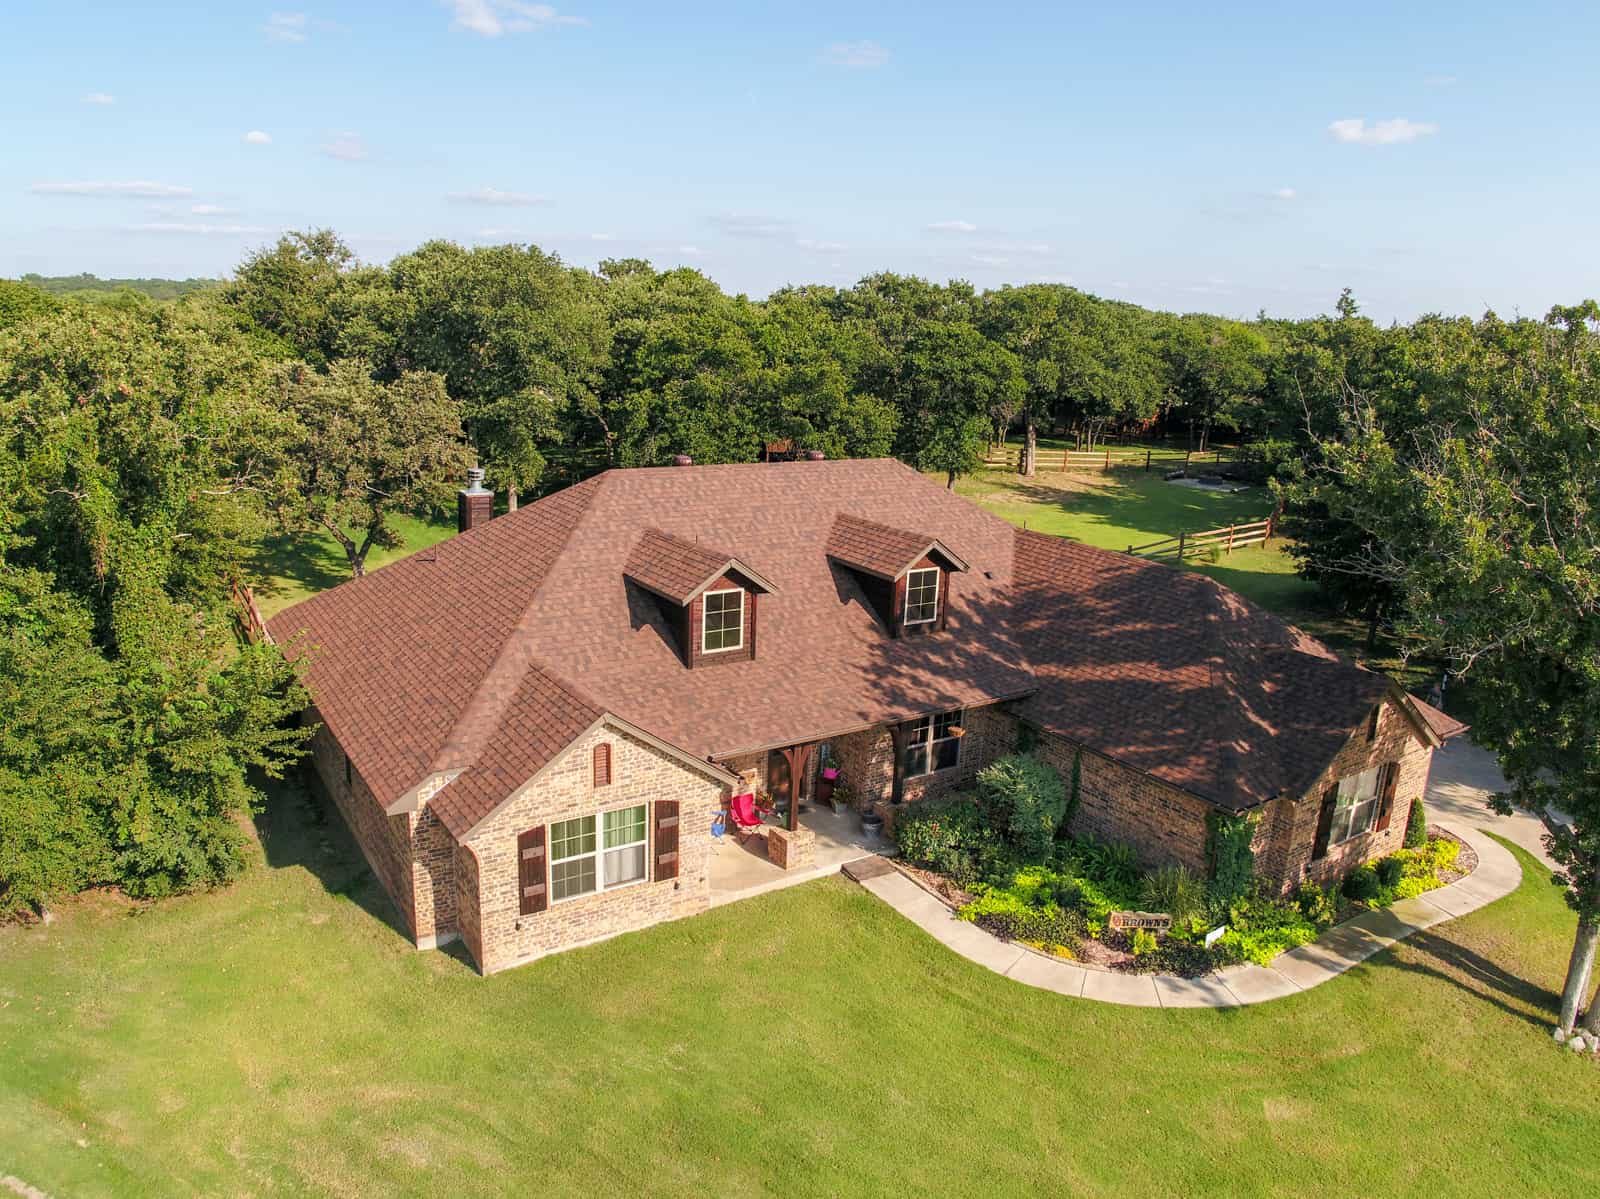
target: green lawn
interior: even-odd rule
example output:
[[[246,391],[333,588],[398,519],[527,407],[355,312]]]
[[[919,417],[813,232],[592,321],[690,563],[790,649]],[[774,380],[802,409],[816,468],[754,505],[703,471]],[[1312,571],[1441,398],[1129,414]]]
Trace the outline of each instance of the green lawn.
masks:
[[[273,538],[266,542],[254,564],[252,583],[261,612],[266,617],[351,577],[344,549],[329,535],[309,533]],[[455,534],[455,521],[401,515],[391,521],[404,542],[394,550],[375,547],[367,555],[366,568],[369,572]]]
[[[387,924],[388,906],[342,829],[295,790],[282,790],[260,822],[266,862],[229,890],[139,907],[101,896],[66,904],[53,925],[0,929],[0,1169],[53,1195],[318,1194],[912,1194],[1543,1195],[1588,1193],[1600,1180],[1593,1148],[1600,1070],[1552,1047],[1547,1030],[1572,919],[1533,861],[1519,853],[1528,881],[1509,898],[1400,946],[1315,991],[1261,1007],[1226,1012],[1124,1009],[1032,990],[955,956],[853,884],[834,877],[552,958],[485,980],[449,953],[417,953]]]

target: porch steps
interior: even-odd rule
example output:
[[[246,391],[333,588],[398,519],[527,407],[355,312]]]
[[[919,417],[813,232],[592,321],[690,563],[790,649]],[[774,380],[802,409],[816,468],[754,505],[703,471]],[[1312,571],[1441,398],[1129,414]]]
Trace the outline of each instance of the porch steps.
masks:
[[[887,859],[879,855],[868,855],[843,863],[839,869],[849,878],[859,883],[872,879],[895,873],[895,869]]]

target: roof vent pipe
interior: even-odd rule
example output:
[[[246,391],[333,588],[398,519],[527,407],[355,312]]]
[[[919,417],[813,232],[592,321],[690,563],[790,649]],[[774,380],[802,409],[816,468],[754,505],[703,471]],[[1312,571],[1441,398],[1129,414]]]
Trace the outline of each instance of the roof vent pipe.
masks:
[[[693,460],[691,456],[681,453],[674,456],[673,461],[673,465],[682,467],[693,466]]]

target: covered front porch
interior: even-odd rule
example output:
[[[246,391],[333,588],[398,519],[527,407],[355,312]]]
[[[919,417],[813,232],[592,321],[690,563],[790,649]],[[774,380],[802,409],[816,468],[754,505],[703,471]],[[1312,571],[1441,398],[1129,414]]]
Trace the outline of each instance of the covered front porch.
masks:
[[[764,826],[742,838],[731,826],[714,847],[709,868],[712,907],[835,873],[844,863],[872,854],[894,852],[890,840],[881,834],[870,836],[862,831],[860,814],[849,809],[836,813],[826,804],[807,803],[798,814],[798,828],[811,839],[809,863],[787,869],[770,859],[767,838],[775,832],[780,836],[788,832],[787,822],[780,823],[770,816]]]

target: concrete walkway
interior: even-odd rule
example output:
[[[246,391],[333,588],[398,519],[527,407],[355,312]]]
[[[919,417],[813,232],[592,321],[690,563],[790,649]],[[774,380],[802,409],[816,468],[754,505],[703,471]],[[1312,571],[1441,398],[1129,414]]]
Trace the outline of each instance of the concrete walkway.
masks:
[[[1075,997],[1145,1007],[1233,1007],[1276,999],[1315,987],[1415,932],[1478,909],[1518,887],[1522,872],[1510,853],[1478,829],[1458,824],[1452,829],[1478,854],[1479,866],[1470,876],[1450,885],[1361,916],[1330,929],[1315,941],[1279,955],[1270,968],[1245,963],[1193,980],[1174,976],[1122,974],[1087,968],[1003,941],[973,924],[958,919],[946,905],[896,870],[861,879],[863,886],[956,953],[1021,983]]]
[[[1434,754],[1424,800],[1430,823],[1435,821],[1454,829],[1469,827],[1485,829],[1514,842],[1554,869],[1543,844],[1544,825],[1538,817],[1520,810],[1510,816],[1500,816],[1489,810],[1487,803],[1489,796],[1507,787],[1494,753],[1476,745],[1465,735],[1453,739]]]

